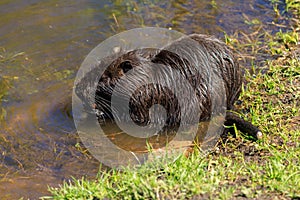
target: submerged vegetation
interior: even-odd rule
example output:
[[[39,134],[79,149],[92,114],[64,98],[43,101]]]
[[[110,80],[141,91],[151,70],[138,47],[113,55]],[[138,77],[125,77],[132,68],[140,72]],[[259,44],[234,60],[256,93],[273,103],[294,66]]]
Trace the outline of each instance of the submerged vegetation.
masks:
[[[240,32],[225,36],[225,41],[240,52],[241,63],[252,63],[251,70],[245,70],[246,80],[242,94],[239,100],[240,104],[236,106],[239,113],[260,127],[263,133],[262,139],[254,142],[237,132],[235,137],[231,135],[225,140],[221,141],[209,155],[203,156],[197,151],[188,159],[183,156],[171,164],[155,163],[143,166],[135,170],[126,167],[122,172],[115,170],[100,172],[97,180],[89,180],[83,179],[65,183],[59,188],[50,188],[52,196],[43,199],[175,199],[232,199],[236,198],[281,199],[300,199],[300,115],[300,60],[299,37],[300,28],[299,17],[300,6],[298,0],[286,0],[286,10],[294,12],[293,25],[290,31],[284,32],[270,33],[257,24],[257,30],[251,34]],[[276,6],[273,7],[276,13]]]
[[[0,74],[0,106],[5,100],[5,98],[7,95],[12,86],[12,83],[13,81],[18,79],[18,77],[16,76],[1,76]],[[13,65],[16,58],[25,54],[23,52],[15,53],[11,53],[7,52],[4,48],[0,48],[0,72],[2,75],[1,70],[1,68],[5,68],[4,65]],[[0,108],[0,122],[6,118],[6,111],[1,105]]]
[[[2,103],[3,98],[6,94],[8,89],[8,84],[6,80],[0,77],[0,103]],[[6,115],[6,110],[2,107],[1,106],[0,113],[0,121],[4,119]]]

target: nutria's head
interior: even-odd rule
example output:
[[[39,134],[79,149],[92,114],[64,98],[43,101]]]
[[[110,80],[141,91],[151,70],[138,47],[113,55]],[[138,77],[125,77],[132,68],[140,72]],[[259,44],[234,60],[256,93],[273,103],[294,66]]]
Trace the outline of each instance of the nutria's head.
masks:
[[[160,51],[157,49],[140,49],[138,50],[131,51],[123,55],[111,63],[100,77],[95,94],[95,107],[102,115],[97,117],[100,119],[114,119],[114,116],[119,118],[118,120],[124,121],[129,119],[121,118],[124,116],[117,113],[118,111],[114,109],[111,103],[113,93],[120,101],[123,99],[129,98],[129,114],[132,121],[141,126],[149,125],[151,112],[149,111],[153,105],[160,105],[166,110],[167,118],[166,123],[174,127],[176,123],[179,124],[180,120],[180,113],[177,98],[173,92],[162,84],[149,83],[149,78],[155,71],[156,64],[162,64],[157,56]],[[157,120],[155,124],[165,122],[154,116],[152,118]],[[115,90],[115,86],[122,81],[118,90]],[[168,81],[167,77],[164,81]],[[128,108],[125,105],[124,108]]]

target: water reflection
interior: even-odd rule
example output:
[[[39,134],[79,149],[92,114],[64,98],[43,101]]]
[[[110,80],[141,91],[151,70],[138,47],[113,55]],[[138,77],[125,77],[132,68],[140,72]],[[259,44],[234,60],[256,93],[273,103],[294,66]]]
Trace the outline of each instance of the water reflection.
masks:
[[[0,2],[0,47],[4,49],[0,53],[1,57],[0,68],[0,78],[9,82],[10,86],[7,94],[2,100],[2,107],[7,112],[5,120],[1,122],[0,143],[1,154],[0,159],[0,198],[16,198],[21,196],[35,198],[46,193],[47,184],[56,185],[64,179],[68,179],[72,176],[79,177],[85,175],[92,177],[97,173],[99,163],[80,150],[77,145],[79,140],[74,127],[69,108],[73,82],[76,72],[84,58],[91,49],[106,38],[121,31],[133,28],[147,26],[157,26],[175,29],[184,33],[207,33],[223,38],[223,32],[232,33],[238,30],[246,30],[256,27],[248,25],[244,22],[254,20],[272,30],[276,28],[269,25],[276,17],[268,0],[251,0],[247,1],[221,0],[212,1],[186,0],[161,1],[157,0],[128,0],[124,1],[116,0],[107,1],[85,0],[72,1],[62,0],[50,0],[46,1],[30,0],[6,0]],[[17,52],[25,52],[14,57]]]

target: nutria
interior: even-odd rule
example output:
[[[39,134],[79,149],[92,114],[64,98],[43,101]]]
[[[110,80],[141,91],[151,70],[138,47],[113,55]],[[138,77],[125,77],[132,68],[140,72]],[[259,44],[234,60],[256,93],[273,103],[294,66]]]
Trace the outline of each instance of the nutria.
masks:
[[[181,38],[162,49],[154,49],[146,48],[129,51],[115,59],[108,59],[110,63],[103,73],[99,75],[99,71],[100,65],[88,73],[76,86],[76,94],[85,102],[85,106],[92,107],[96,114],[100,124],[109,119],[113,121],[118,120],[125,121],[130,120],[117,112],[112,105],[112,93],[120,99],[124,99],[129,98],[129,116],[134,123],[143,126],[150,125],[150,109],[153,105],[158,104],[164,107],[166,111],[166,120],[161,120],[159,115],[154,123],[163,123],[163,127],[160,131],[159,134],[177,130],[182,118],[189,119],[197,118],[198,122],[210,121],[215,113],[225,111],[224,125],[229,126],[235,124],[238,129],[256,138],[260,136],[259,129],[236,115],[230,112],[233,108],[235,102],[238,98],[241,91],[242,81],[242,74],[238,63],[232,52],[224,43],[213,37],[205,35],[193,34],[186,37]],[[176,94],[166,86],[172,85],[171,81],[175,77],[172,70],[178,72],[188,81],[197,97],[197,101],[187,102],[187,104],[197,107],[200,111],[200,116],[193,115],[191,109],[181,110],[178,98],[182,98]],[[162,72],[156,76],[162,76],[163,78],[158,80],[163,82],[147,84],[147,77],[154,72],[157,66],[161,66],[172,69],[171,72]],[[141,70],[133,78],[128,73],[137,69]],[[129,94],[127,89],[137,85],[142,85]],[[122,88],[117,90],[115,88],[118,83],[124,79],[121,78],[130,79],[118,85]],[[213,104],[223,105],[225,107],[215,108]],[[178,87],[183,87],[182,83],[176,83]],[[95,97],[90,95],[95,93]],[[223,129],[225,133],[227,129]]]

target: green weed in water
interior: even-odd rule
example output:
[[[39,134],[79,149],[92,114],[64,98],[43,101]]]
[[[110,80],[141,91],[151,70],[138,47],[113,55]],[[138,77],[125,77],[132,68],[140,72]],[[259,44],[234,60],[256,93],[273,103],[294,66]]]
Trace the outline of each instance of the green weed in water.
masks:
[[[4,98],[7,94],[10,86],[10,82],[5,79],[2,77],[0,77],[0,105],[1,105],[3,100],[4,100]],[[6,118],[6,114],[7,114],[5,109],[1,106],[0,110],[0,121],[4,120]]]

